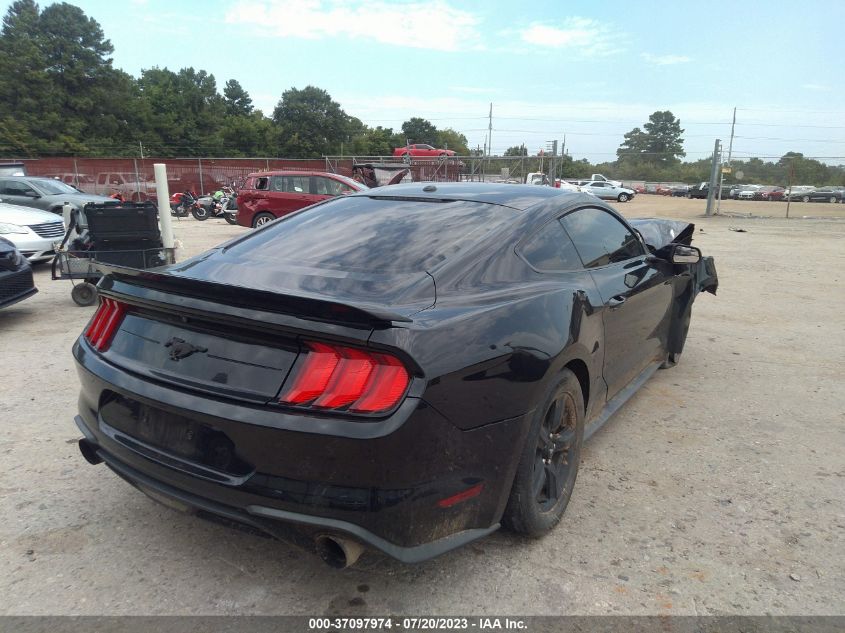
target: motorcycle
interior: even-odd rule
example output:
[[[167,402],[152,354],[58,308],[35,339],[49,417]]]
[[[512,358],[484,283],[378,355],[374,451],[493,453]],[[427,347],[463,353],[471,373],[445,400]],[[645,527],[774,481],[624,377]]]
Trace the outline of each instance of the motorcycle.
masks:
[[[189,191],[174,193],[170,198],[170,202],[171,214],[178,218],[187,217],[189,213],[196,204],[198,200],[195,194]]]
[[[190,211],[196,220],[203,221],[211,217],[222,217],[231,225],[237,224],[237,211],[236,192],[230,187],[224,187],[213,194],[214,195],[201,197]]]

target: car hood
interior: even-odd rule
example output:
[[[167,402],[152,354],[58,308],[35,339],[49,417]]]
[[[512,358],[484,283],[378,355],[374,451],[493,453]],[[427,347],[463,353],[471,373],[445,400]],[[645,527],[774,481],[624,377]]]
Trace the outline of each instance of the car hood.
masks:
[[[242,289],[279,295],[334,302],[367,309],[387,308],[394,313],[407,317],[433,305],[436,298],[434,280],[426,271],[403,273],[361,272],[302,266],[285,262],[236,257],[219,248],[180,263],[156,270],[163,275],[210,284],[221,284]]]
[[[647,246],[651,247],[655,252],[673,243],[690,245],[694,231],[694,224],[681,221],[651,218],[629,220],[629,224],[640,232]]]
[[[46,194],[43,198],[53,200],[60,200],[79,204],[83,204],[89,202],[99,203],[108,202],[113,202],[116,200],[109,197],[92,194],[88,194],[83,192],[77,193]]]
[[[7,222],[22,225],[28,225],[59,221],[61,218],[54,213],[27,207],[0,202],[0,222]]]

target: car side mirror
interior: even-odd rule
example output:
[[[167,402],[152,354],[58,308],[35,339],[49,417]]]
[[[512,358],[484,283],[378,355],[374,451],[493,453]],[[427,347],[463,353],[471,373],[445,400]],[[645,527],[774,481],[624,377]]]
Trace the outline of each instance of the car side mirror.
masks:
[[[701,251],[696,247],[679,244],[673,244],[669,259],[674,264],[696,264],[702,259]]]
[[[35,192],[30,190],[29,190],[24,193],[25,197],[29,197],[35,199],[39,199],[41,196]]]

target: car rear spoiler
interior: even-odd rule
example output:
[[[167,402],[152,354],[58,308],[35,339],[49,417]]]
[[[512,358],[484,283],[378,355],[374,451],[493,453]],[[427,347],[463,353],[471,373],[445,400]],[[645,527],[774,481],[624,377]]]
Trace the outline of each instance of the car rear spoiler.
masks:
[[[347,302],[341,303],[326,297],[303,294],[283,294],[178,276],[155,270],[144,270],[97,262],[96,266],[105,275],[98,285],[105,290],[111,289],[116,281],[193,298],[217,301],[233,306],[277,312],[318,321],[388,326],[393,323],[408,323],[413,321],[409,317],[380,306]]]

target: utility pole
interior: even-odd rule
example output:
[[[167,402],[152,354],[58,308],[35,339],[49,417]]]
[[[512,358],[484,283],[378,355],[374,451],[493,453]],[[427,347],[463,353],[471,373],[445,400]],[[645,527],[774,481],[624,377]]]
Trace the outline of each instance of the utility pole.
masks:
[[[492,153],[492,101],[490,104],[488,124],[488,143],[489,141],[488,150],[488,158]]]
[[[736,120],[736,107],[734,107],[733,112],[732,124],[729,145],[729,150],[728,154],[727,163],[730,168],[731,165],[732,149],[732,145],[734,137],[735,124]],[[723,170],[720,180],[719,187],[717,208],[716,213],[718,214],[720,210],[721,197],[722,193],[722,185],[724,172]]]
[[[720,156],[721,142],[719,138],[715,140],[709,185],[706,209],[706,216],[713,216],[712,208],[715,195],[715,188],[719,182],[718,173],[720,162]]]

